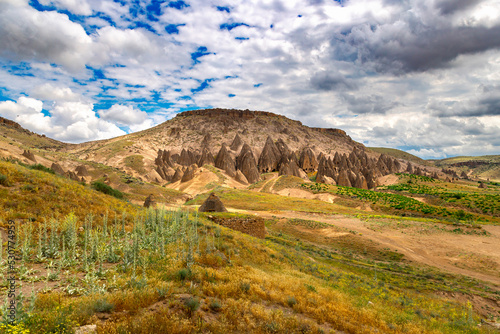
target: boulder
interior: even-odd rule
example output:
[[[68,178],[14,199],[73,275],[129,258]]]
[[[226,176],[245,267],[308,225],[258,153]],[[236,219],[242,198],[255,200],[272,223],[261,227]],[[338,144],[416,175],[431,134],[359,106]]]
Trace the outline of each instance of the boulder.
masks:
[[[52,163],[51,168],[56,174],[60,175],[64,175],[65,173],[62,167],[57,163]]]
[[[147,208],[152,207],[156,207],[156,202],[152,194],[150,194],[146,199],[143,205],[143,206]]]
[[[199,212],[227,212],[227,210],[220,199],[216,194],[212,192],[209,196],[198,209]]]
[[[90,175],[87,169],[84,165],[81,165],[76,167],[75,172],[76,172],[78,176],[90,176]]]
[[[30,160],[34,162],[37,162],[35,157],[33,153],[28,150],[23,150],[25,151],[21,154],[25,157]]]

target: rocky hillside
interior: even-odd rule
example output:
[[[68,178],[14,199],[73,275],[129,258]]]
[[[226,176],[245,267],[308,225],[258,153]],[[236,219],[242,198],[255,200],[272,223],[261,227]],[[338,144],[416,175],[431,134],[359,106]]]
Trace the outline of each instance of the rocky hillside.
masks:
[[[60,174],[76,180],[88,182],[99,179],[109,184],[113,183],[123,191],[135,191],[128,185],[136,180],[161,185],[168,185],[173,189],[185,191],[183,184],[195,179],[200,183],[213,181],[215,177],[206,177],[207,173],[219,173],[227,186],[244,186],[258,182],[265,173],[276,172],[280,175],[290,175],[322,183],[371,189],[381,184],[385,175],[401,172],[405,172],[445,179],[459,176],[453,173],[448,176],[438,169],[373,151],[354,141],[341,129],[313,128],[305,126],[300,122],[269,112],[244,110],[210,109],[183,112],[167,122],[147,130],[107,140],[96,141],[75,145],[61,143],[29,132],[14,124],[3,124],[9,139],[16,138],[16,144],[10,143],[8,151],[15,158],[22,158],[31,163],[40,163]],[[115,176],[118,172],[129,176]]]

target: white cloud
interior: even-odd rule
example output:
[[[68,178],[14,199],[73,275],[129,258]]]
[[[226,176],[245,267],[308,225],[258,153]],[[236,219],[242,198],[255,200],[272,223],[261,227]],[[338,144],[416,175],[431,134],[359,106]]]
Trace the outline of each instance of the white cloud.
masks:
[[[63,101],[77,101],[81,98],[68,87],[61,87],[55,86],[50,83],[45,83],[45,84],[35,87],[32,95],[37,98],[44,100]]]
[[[0,46],[0,56],[15,61],[43,61],[60,64],[73,71],[82,69],[90,58],[92,40],[81,26],[69,20],[67,15],[51,11],[40,12],[29,6],[24,2],[13,5],[9,1],[7,5],[3,4],[0,13]]]
[[[121,105],[117,104],[118,105],[113,105],[110,109],[106,110],[100,110],[99,113],[100,117],[105,120],[110,121],[122,126],[127,126],[132,132],[143,130],[152,127],[155,123],[149,118],[147,113],[140,110],[137,110],[130,106]]]
[[[39,2],[45,6],[52,5],[56,6],[58,8],[62,9],[66,9],[75,14],[80,15],[87,15],[87,16],[92,14],[92,10],[90,6],[86,0],[40,0]]]

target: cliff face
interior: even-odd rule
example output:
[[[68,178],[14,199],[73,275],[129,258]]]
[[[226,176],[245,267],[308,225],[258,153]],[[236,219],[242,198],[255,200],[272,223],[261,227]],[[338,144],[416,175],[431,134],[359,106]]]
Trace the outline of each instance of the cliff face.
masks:
[[[0,124],[3,125],[9,126],[17,129],[21,129],[21,126],[17,123],[11,120],[1,117],[0,118]]]

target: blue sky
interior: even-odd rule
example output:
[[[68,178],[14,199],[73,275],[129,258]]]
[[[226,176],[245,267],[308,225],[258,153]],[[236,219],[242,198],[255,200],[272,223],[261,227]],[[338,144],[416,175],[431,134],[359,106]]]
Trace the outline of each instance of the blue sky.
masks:
[[[439,158],[457,155],[500,154],[500,5],[497,0],[318,0],[284,1],[122,0],[109,1],[87,0],[0,0],[0,115],[15,120],[28,129],[66,142],[79,142],[107,138],[145,129],[164,122],[184,110],[217,107],[272,111],[300,121],[309,126],[334,127],[346,130],[352,138],[366,145],[400,148],[425,158]]]

